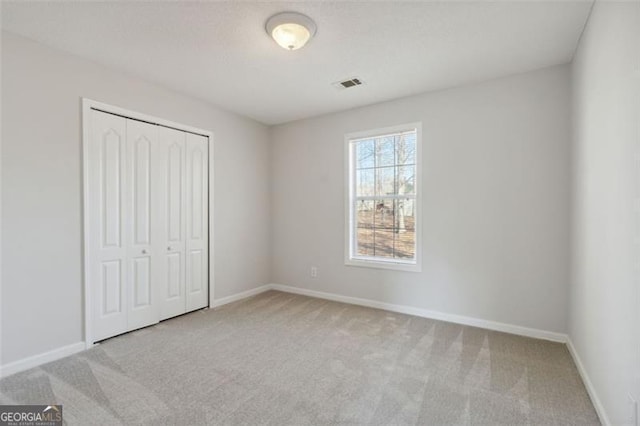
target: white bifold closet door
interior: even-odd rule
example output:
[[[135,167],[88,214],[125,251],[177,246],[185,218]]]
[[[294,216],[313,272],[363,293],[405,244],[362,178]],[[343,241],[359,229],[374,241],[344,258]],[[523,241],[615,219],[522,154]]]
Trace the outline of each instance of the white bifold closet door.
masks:
[[[208,235],[209,201],[208,196],[209,190],[208,183],[209,179],[208,172],[208,137],[187,132],[186,150],[187,166],[187,192],[186,196],[187,200],[186,231],[185,239],[186,245],[186,310],[190,311],[198,309],[208,305],[208,272],[209,246]]]
[[[86,261],[92,296],[92,337],[96,341],[155,323],[161,320],[208,306],[208,138],[103,112],[92,110],[90,142],[87,155],[88,199],[88,257]]]
[[[159,305],[155,302],[157,298],[157,292],[153,285],[159,280],[158,259],[161,248],[158,238],[154,238],[159,225],[157,212],[159,208],[158,201],[159,192],[156,183],[159,178],[156,165],[159,159],[157,142],[158,126],[134,120],[126,119],[126,169],[123,194],[125,199],[123,214],[125,226],[123,230],[125,239],[127,255],[126,269],[127,269],[126,283],[127,330],[135,329],[158,322]]]
[[[207,304],[208,292],[207,280],[208,270],[208,213],[207,137],[162,127],[159,134],[161,174],[160,209],[159,214],[161,226],[160,239],[164,247],[164,252],[161,258],[160,297],[160,318],[165,319],[185,312],[196,309]]]

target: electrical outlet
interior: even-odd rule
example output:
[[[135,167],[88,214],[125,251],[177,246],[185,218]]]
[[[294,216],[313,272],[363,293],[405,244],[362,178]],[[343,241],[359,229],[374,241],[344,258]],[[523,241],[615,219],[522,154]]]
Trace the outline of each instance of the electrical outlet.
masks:
[[[318,276],[318,268],[314,266],[313,265],[310,269],[310,274],[311,278],[317,278]]]
[[[628,407],[629,405],[628,414],[628,425],[639,426],[638,411],[638,403],[630,392],[628,395]]]

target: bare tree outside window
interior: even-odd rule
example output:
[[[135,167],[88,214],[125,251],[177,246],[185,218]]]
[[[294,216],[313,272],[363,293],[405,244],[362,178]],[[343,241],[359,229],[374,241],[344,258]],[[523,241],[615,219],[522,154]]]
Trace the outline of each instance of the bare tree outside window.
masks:
[[[415,260],[416,252],[415,202],[416,194],[416,130],[350,141],[354,160],[352,164],[355,177],[354,187],[351,192],[353,205],[355,233],[354,237],[355,249],[353,254],[357,257],[386,259]]]

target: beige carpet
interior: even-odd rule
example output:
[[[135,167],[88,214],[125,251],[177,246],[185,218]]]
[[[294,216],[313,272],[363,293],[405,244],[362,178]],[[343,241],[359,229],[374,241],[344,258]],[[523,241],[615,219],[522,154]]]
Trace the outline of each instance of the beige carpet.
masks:
[[[100,424],[221,424],[322,425],[326,424],[427,425],[466,424],[493,425],[501,424],[578,425],[600,424],[565,345],[312,298],[272,291],[218,309],[197,312],[109,340],[91,350],[0,380],[0,404],[62,404],[67,424],[79,425]]]

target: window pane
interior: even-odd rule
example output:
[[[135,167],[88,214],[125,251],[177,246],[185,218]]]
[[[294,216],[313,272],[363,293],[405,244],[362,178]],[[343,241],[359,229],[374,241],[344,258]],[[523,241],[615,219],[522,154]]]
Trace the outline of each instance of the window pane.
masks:
[[[374,159],[375,161],[375,141],[373,139],[361,141],[356,143],[356,157],[357,161],[356,168],[366,168],[375,166]]]
[[[375,205],[375,211],[374,220],[376,229],[384,229],[393,230],[395,226],[394,225],[394,199],[382,199],[380,200],[376,200]]]
[[[404,164],[416,164],[416,158],[415,156],[416,152],[416,135],[417,134],[413,133],[406,134],[397,136],[396,146],[397,154],[397,164],[401,165]]]
[[[375,195],[374,193],[375,173],[375,169],[366,169],[362,170],[357,170],[356,175],[356,196],[371,196]]]
[[[412,199],[400,199],[395,201],[395,215],[394,244],[395,250],[394,257],[399,258],[408,258],[410,259],[415,257],[415,201]]]
[[[356,224],[358,228],[374,228],[375,218],[374,214],[375,210],[374,208],[375,204],[373,200],[358,200],[356,205],[357,211]]]
[[[356,239],[357,246],[357,255],[362,256],[374,256],[374,229],[357,228],[357,241]]]
[[[394,258],[394,234],[393,230],[376,229],[374,236],[374,255],[377,257],[390,258]]]
[[[376,194],[374,194],[378,196],[387,195],[395,195],[395,172],[394,167],[384,167],[375,169],[376,175]]]
[[[374,256],[374,239],[375,203],[373,200],[358,200],[356,206],[357,212],[356,223],[357,231],[356,240],[357,254],[363,256]]]
[[[415,166],[398,166],[397,182],[398,194],[415,194]]]
[[[393,136],[376,139],[376,167],[389,166],[393,166],[395,163],[395,145]]]

